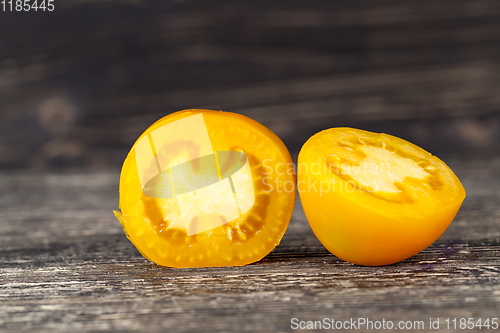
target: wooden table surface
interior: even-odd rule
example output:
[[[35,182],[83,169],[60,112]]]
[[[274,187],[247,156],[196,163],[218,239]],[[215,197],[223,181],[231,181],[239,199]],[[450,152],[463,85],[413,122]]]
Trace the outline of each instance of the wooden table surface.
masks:
[[[189,108],[200,108],[231,111],[246,115],[271,128],[294,153],[311,135],[327,127],[346,126],[389,133],[405,138],[435,154],[453,152],[500,152],[500,2],[496,0],[236,0],[179,0],[175,1],[153,0],[57,0],[56,11],[49,13],[0,13],[0,168],[39,167],[75,167],[96,168],[119,167],[134,141],[151,124],[168,113]]]
[[[443,331],[446,318],[500,318],[500,47],[500,2],[496,0],[235,0],[128,0],[55,0],[55,12],[0,12],[0,332],[43,331],[238,332],[292,331],[292,318],[307,320],[366,318],[372,320],[423,321],[428,332],[430,318],[439,319]],[[125,236],[112,211],[118,207],[119,168],[134,141],[150,124],[168,113],[187,108],[206,108],[238,112],[265,124],[284,141],[295,159],[302,144],[317,131],[334,126],[348,126],[400,136],[443,158],[461,179],[468,194],[462,208],[446,233],[429,248],[403,262],[385,267],[362,267],[347,263],[330,254],[314,237],[298,200],[290,225],[280,245],[262,261],[245,267],[174,269],[158,266],[144,259]]]
[[[158,266],[144,259],[127,239],[111,211],[117,207],[119,172],[72,172],[62,173],[4,172],[0,174],[0,187],[9,194],[0,198],[0,331],[95,331],[102,330],[160,332],[220,331],[231,332],[292,331],[291,319],[308,320],[366,318],[372,320],[423,321],[428,331],[429,318],[439,319],[442,330],[446,318],[486,318],[499,317],[500,303],[500,205],[500,157],[470,160],[450,158],[446,160],[461,179],[467,191],[467,198],[454,221],[442,237],[424,251],[400,263],[383,267],[362,267],[342,261],[325,250],[312,233],[298,201],[289,227],[280,245],[260,262],[242,267],[176,269]]]

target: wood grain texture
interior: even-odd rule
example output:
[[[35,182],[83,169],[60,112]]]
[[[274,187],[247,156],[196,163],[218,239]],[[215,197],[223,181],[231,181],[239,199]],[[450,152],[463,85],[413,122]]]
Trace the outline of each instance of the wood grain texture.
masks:
[[[500,2],[493,0],[420,0],[332,1],[226,0],[131,1],[59,0],[53,13],[0,13],[0,332],[100,331],[177,332],[290,332],[292,319],[309,320],[360,318],[423,321],[427,332],[429,318],[478,318],[499,317],[500,189]],[[118,207],[118,169],[136,138],[154,121],[171,112],[188,108],[210,108],[242,113],[266,125],[283,139],[295,157],[305,139],[323,128],[346,126],[390,133],[411,141],[444,158],[463,182],[468,195],[460,212],[443,236],[426,250],[400,263],[383,267],[362,267],[343,262],[325,250],[312,233],[299,202],[281,244],[262,261],[245,267],[174,269],[158,266],[144,259],[126,237],[111,212]]]
[[[335,126],[348,126],[391,133],[405,138],[434,153],[479,151],[498,154],[500,145],[500,6],[497,0],[416,0],[336,1],[322,0],[300,1],[249,0],[230,2],[222,0],[150,1],[86,1],[60,1],[53,13],[1,13],[0,25],[0,168],[29,167],[38,168],[76,166],[99,168],[118,167],[136,138],[151,124],[164,115],[185,108],[207,108],[241,113],[261,122],[277,133],[294,152],[316,131]]]
[[[314,236],[298,202],[288,230],[279,246],[260,262],[244,267],[173,269],[158,266],[144,259],[127,239],[111,212],[118,204],[118,172],[67,172],[62,174],[25,172],[0,172],[0,314],[0,328],[1,332],[88,331],[195,332],[290,332],[291,318],[306,320],[365,318],[373,320],[423,320],[427,329],[429,318],[451,318],[472,317],[477,318],[498,317],[500,306],[500,274],[498,258],[500,254],[500,157],[470,160],[448,158],[447,162],[461,179],[467,191],[467,197],[455,220],[442,237],[427,249],[404,262],[384,267],[362,267],[344,262],[327,252]]]

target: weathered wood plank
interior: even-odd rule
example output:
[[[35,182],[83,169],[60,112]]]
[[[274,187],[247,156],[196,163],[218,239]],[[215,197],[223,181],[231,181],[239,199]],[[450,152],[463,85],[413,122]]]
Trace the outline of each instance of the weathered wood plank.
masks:
[[[213,331],[232,332],[291,331],[291,318],[310,320],[358,318],[423,321],[428,332],[428,319],[446,318],[499,317],[500,196],[500,101],[498,91],[500,84],[500,3],[496,1],[441,0],[305,1],[107,1],[86,0],[58,2],[56,11],[49,14],[0,15],[0,167],[87,167],[111,171],[72,171],[57,173],[27,171],[0,171],[0,330],[5,332],[34,331]],[[387,267],[362,267],[343,262],[324,249],[310,230],[299,202],[282,243],[262,261],[245,267],[174,269],[157,266],[143,258],[128,240],[110,211],[118,206],[118,168],[131,144],[144,129],[164,114],[189,107],[209,108],[240,112],[261,122],[275,131],[295,154],[308,137],[324,127],[349,126],[392,133],[410,140],[433,152],[457,152],[456,157],[444,157],[463,182],[468,196],[454,222],[436,243],[408,260]]]
[[[499,152],[500,104],[498,90],[500,83],[500,4],[493,0],[442,0],[438,2],[427,0],[327,1],[238,1],[197,1],[64,1],[51,13],[3,13],[0,22],[0,167],[59,167],[63,166],[118,167],[135,138],[150,124],[170,112],[193,107],[228,110],[245,114],[271,128],[295,151],[313,133],[326,127],[351,126],[387,132],[402,136],[435,153],[457,151]]]
[[[500,253],[500,158],[466,160],[450,158],[445,160],[462,180],[468,195],[457,217],[442,237],[426,250],[398,264],[382,267],[362,267],[343,262],[325,250],[311,232],[299,203],[281,245],[261,261],[245,267],[174,269],[158,266],[144,259],[127,239],[111,212],[117,205],[118,172],[70,172],[63,174],[18,172],[0,173],[0,314],[0,330],[7,332],[30,331],[106,330],[127,331],[226,332],[291,331],[291,317],[306,320],[369,318],[373,320],[423,320],[427,329],[429,318],[440,318],[441,328],[446,318],[475,318],[498,317],[500,306],[500,278],[498,260]]]

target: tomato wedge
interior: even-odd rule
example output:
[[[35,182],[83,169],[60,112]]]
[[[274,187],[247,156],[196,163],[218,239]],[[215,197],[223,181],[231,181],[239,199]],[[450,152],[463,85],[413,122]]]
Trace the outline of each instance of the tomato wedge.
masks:
[[[134,144],[123,165],[120,180],[120,212],[113,211],[121,223],[128,238],[145,257],[161,265],[173,267],[229,266],[245,265],[260,260],[278,245],[289,223],[295,202],[295,174],[290,154],[281,140],[266,127],[242,115],[227,112],[204,110],[184,110],[166,116],[149,127]]]
[[[409,258],[432,244],[446,229],[454,218],[465,198],[465,191],[458,178],[444,162],[422,149],[402,139],[386,134],[380,134],[349,128],[333,128],[315,134],[303,146],[298,157],[298,186],[300,198],[307,218],[316,236],[329,251],[340,258],[353,263],[370,266],[391,264]]]

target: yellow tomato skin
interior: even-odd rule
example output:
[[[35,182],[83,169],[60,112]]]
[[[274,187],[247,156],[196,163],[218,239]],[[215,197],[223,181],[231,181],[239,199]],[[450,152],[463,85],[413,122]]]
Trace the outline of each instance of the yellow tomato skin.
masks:
[[[299,154],[298,163],[298,189],[302,205],[309,223],[316,236],[327,249],[339,258],[359,265],[376,266],[392,264],[411,257],[429,246],[445,231],[456,215],[465,197],[465,191],[456,176],[442,161],[409,142],[389,135],[372,133],[348,128],[333,128],[316,134],[305,143]],[[432,163],[438,170],[435,175],[440,177],[443,186],[437,190],[422,186],[415,189],[424,188],[426,192],[416,194],[411,202],[392,201],[368,191],[362,191],[360,186],[350,186],[346,181],[327,166],[320,172],[310,172],[312,163],[325,163],[324,157],[335,155],[339,148],[334,145],[335,141],[356,140],[358,138],[381,143],[380,146],[392,145],[403,156]],[[325,181],[329,181],[332,186],[327,190]],[[352,179],[352,185],[357,183]],[[321,182],[326,186],[320,187]]]
[[[253,120],[242,115],[220,111],[192,109],[177,112],[166,116],[149,127],[135,143],[124,162],[120,178],[120,212],[115,211],[115,215],[121,223],[128,238],[146,258],[160,265],[179,268],[190,267],[240,266],[255,262],[263,258],[278,245],[289,223],[295,202],[295,191],[286,191],[282,185],[286,183],[296,186],[296,178],[290,154],[281,140],[267,128]],[[153,198],[145,196],[140,182],[135,150],[139,141],[156,129],[181,119],[202,113],[213,151],[237,151],[244,152],[248,159],[252,175],[255,197],[253,206],[238,219],[212,229],[192,235],[187,234],[185,230],[179,227],[171,228],[167,216],[178,208],[178,203],[172,198]],[[280,169],[280,172],[266,173],[263,164]],[[279,184],[270,189],[263,180],[267,176],[267,183]]]
[[[431,244],[446,230],[458,211],[460,205],[448,208],[441,212],[423,219],[406,218],[403,220],[388,216],[382,213],[368,212],[338,193],[329,193],[319,196],[319,192],[314,191],[307,194],[300,193],[301,201],[307,218],[315,234],[320,241],[328,250],[341,259],[360,265],[371,266],[387,265],[401,261],[414,255],[426,248]]]

